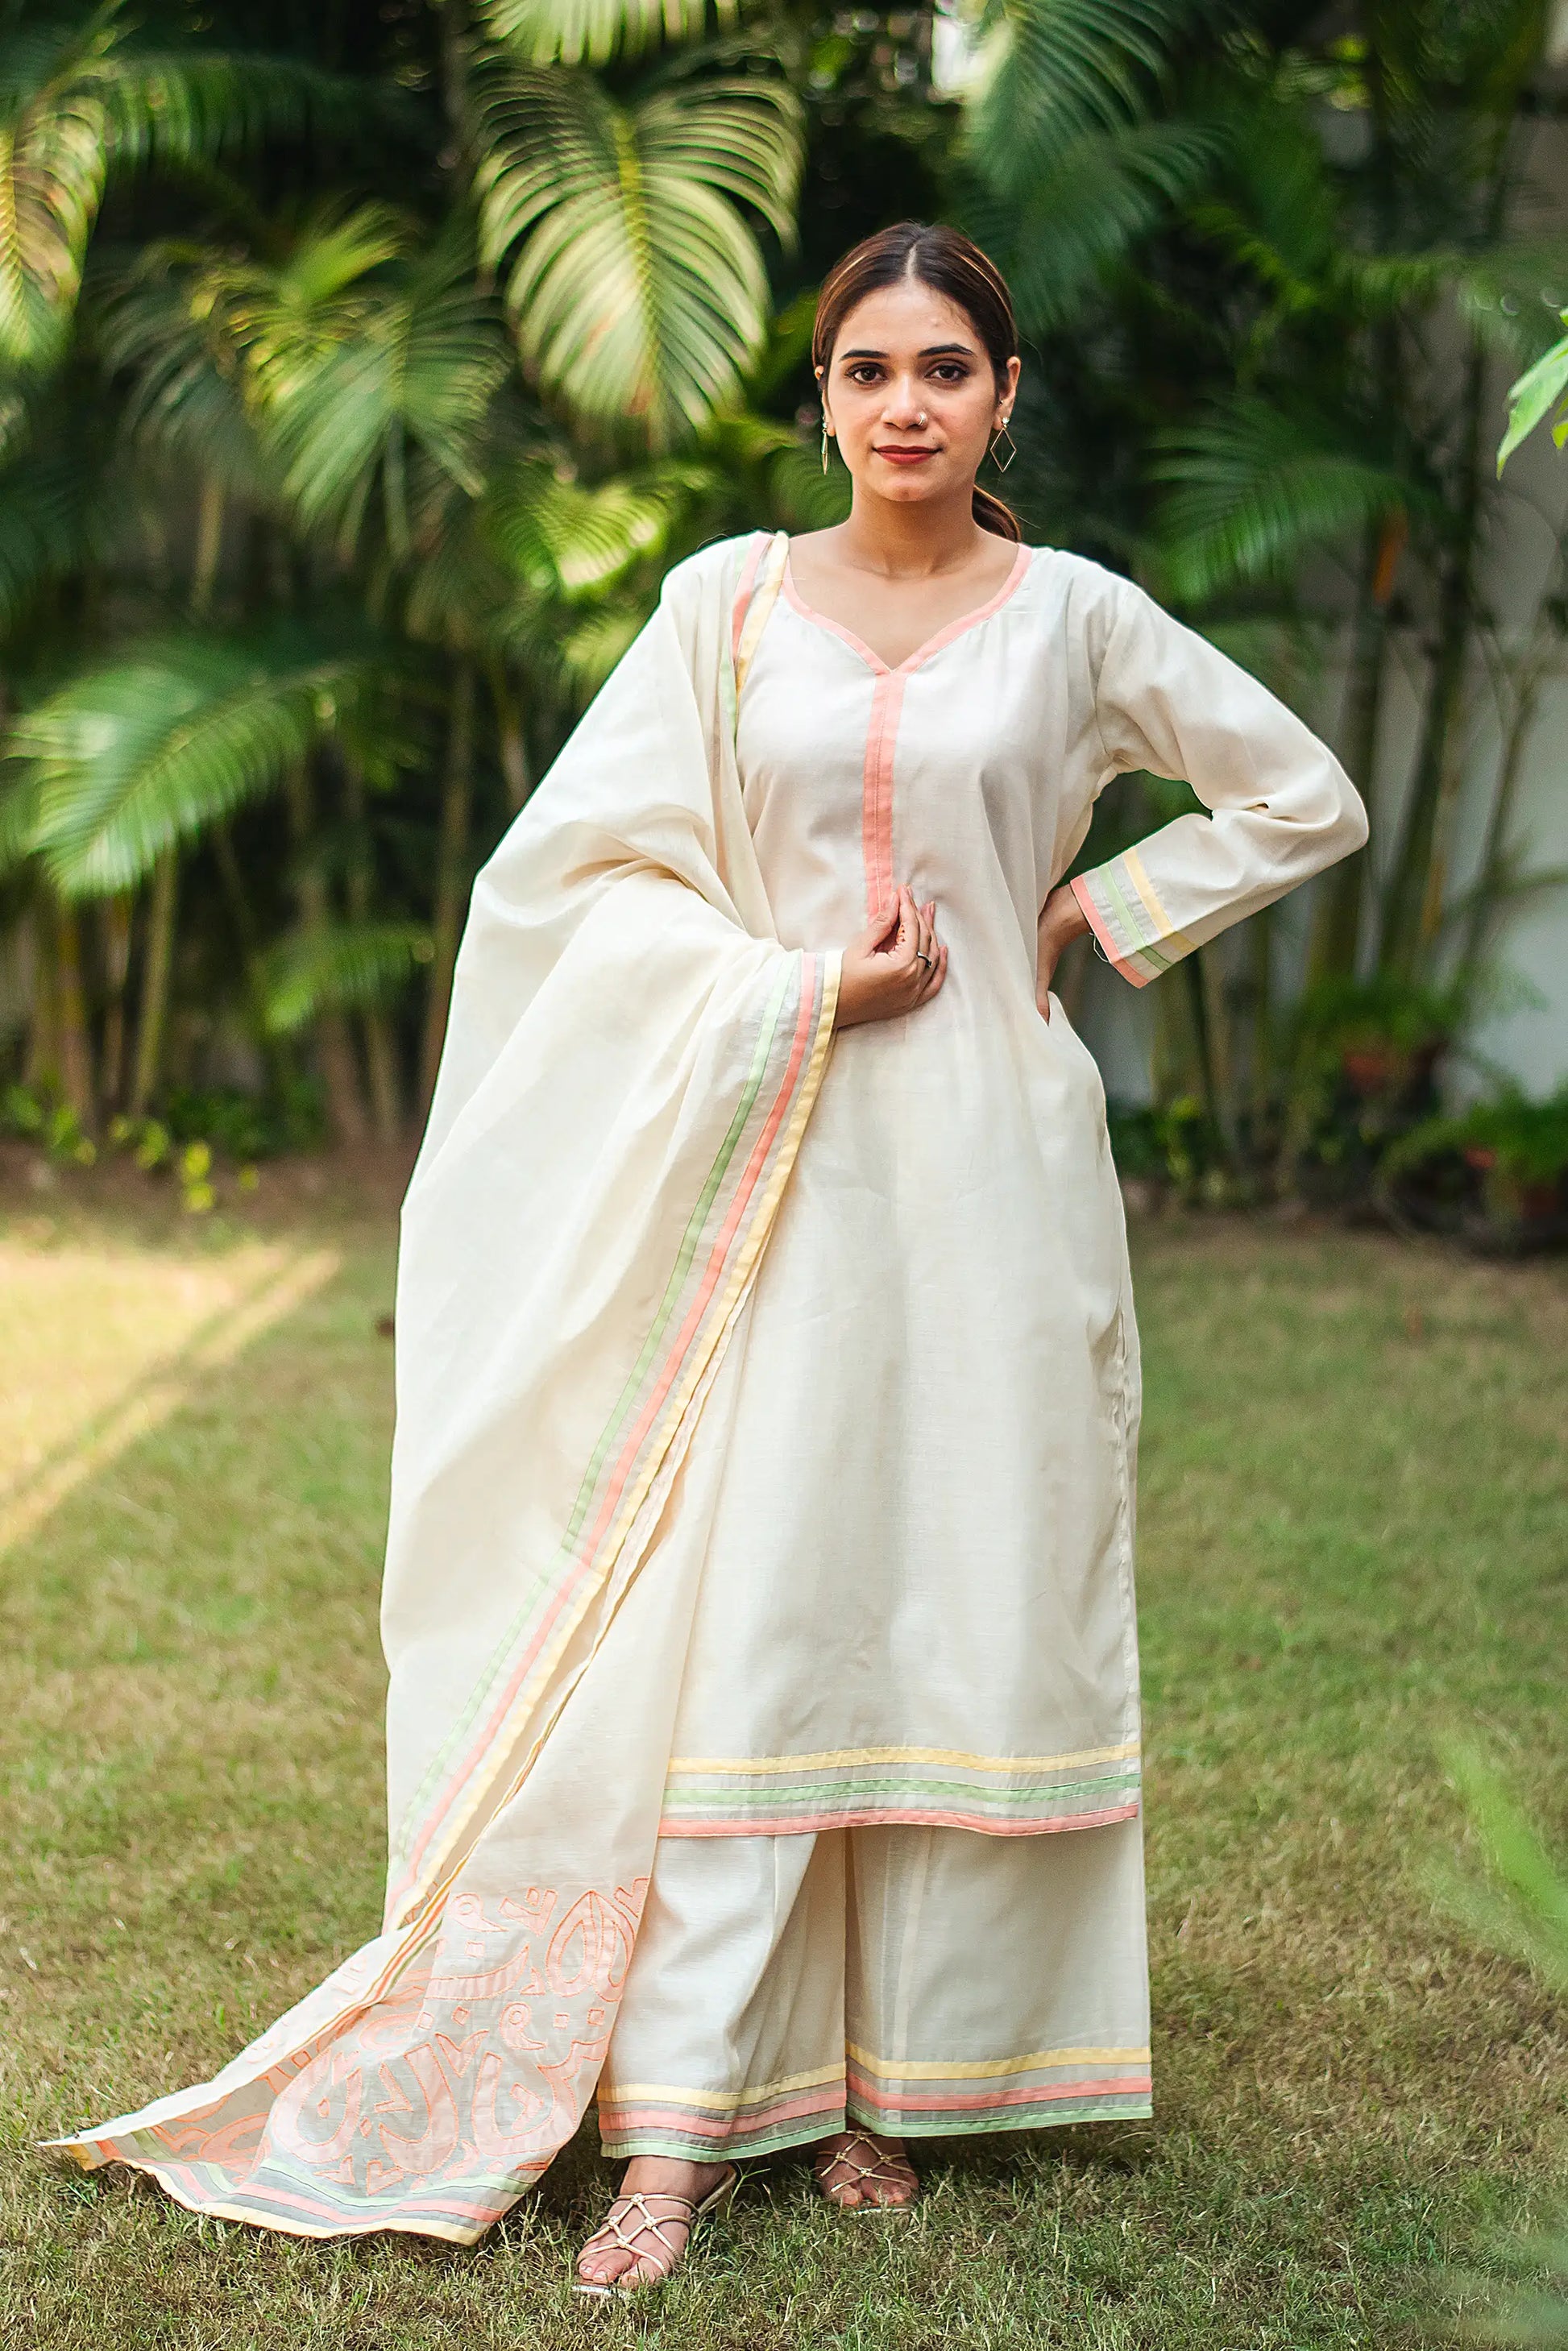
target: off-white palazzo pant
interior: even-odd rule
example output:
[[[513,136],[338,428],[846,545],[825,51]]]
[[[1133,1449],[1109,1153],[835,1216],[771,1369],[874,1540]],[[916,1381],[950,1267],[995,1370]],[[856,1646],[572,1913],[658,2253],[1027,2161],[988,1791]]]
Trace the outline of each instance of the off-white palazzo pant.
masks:
[[[806,2143],[856,2124],[903,2136],[1015,2129],[1150,2113],[1150,2089],[1141,1820],[1059,1834],[1001,1837],[936,1825],[865,1826],[758,1837],[662,1838],[599,2093],[600,2137],[606,2155],[736,2156]]]

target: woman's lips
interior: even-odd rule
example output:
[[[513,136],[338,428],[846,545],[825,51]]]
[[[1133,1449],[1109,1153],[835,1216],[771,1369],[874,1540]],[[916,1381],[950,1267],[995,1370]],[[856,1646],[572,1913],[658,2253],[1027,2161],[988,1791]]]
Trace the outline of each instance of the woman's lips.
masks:
[[[873,444],[873,454],[895,465],[909,465],[925,462],[939,454],[936,448]]]

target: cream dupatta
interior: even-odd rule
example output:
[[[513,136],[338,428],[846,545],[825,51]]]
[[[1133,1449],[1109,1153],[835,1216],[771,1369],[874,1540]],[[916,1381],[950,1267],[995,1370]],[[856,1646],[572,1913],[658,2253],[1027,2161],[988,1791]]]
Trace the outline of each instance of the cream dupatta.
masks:
[[[783,570],[783,538],[712,548],[670,574],[660,606],[476,882],[432,1117],[404,1207],[396,1313],[398,1409],[383,1611],[389,1667],[390,1876],[382,1930],[209,2083],[60,2143],[88,2168],[120,2159],[149,2171],[189,2207],[313,2237],[391,2229],[472,2242],[542,2170],[580,2124],[602,2064],[650,1872],[701,1546],[652,1540],[679,1501],[684,1457],[758,1264],[821,1079],[832,1030],[839,961],[779,944],[746,821],[734,752],[735,695]]]

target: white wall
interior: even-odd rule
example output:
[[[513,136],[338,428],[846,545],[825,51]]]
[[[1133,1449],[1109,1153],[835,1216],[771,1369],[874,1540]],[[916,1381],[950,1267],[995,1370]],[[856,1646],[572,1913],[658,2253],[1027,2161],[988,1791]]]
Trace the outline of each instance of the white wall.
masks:
[[[1456,1058],[1448,1082],[1458,1097],[1488,1089],[1504,1073],[1537,1095],[1568,1081],[1568,886],[1560,886],[1521,904],[1495,924],[1490,949],[1504,991],[1513,997],[1482,1016],[1469,1040],[1479,1067]],[[1568,598],[1568,456],[1541,431],[1511,459],[1495,499],[1493,526],[1481,572],[1481,592],[1494,618],[1499,652],[1511,663],[1525,653],[1544,589]],[[1540,701],[1523,751],[1507,841],[1525,871],[1568,870],[1568,635],[1552,642]],[[1132,1102],[1148,1099],[1153,987],[1135,990],[1096,956],[1087,980],[1080,1023],[1114,1096]],[[1499,703],[1485,660],[1478,657],[1469,684],[1460,782],[1448,834],[1450,900],[1465,891],[1479,855],[1499,762]],[[1421,631],[1411,627],[1396,638],[1378,777],[1355,778],[1373,806],[1373,873],[1393,842],[1416,742],[1424,667]],[[1563,237],[1563,306],[1568,307],[1568,126],[1542,124],[1532,162]],[[1305,716],[1333,740],[1343,679],[1333,664]],[[1276,918],[1286,965],[1311,916],[1309,890],[1298,893]],[[1489,448],[1501,439],[1509,368],[1499,367]]]

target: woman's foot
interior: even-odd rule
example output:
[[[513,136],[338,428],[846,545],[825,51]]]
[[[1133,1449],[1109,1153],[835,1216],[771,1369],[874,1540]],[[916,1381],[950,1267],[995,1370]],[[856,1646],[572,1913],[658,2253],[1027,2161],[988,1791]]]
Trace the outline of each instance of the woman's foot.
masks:
[[[904,2209],[914,2203],[918,2192],[918,2179],[899,2140],[861,2129],[840,2134],[821,2144],[813,2160],[813,2174],[822,2197],[841,2209]]]
[[[583,2249],[578,2262],[578,2277],[584,2285],[625,2293],[664,2282],[684,2259],[692,2227],[704,2203],[734,2174],[730,2164],[704,2164],[661,2157],[640,2157],[630,2161],[606,2219]]]

